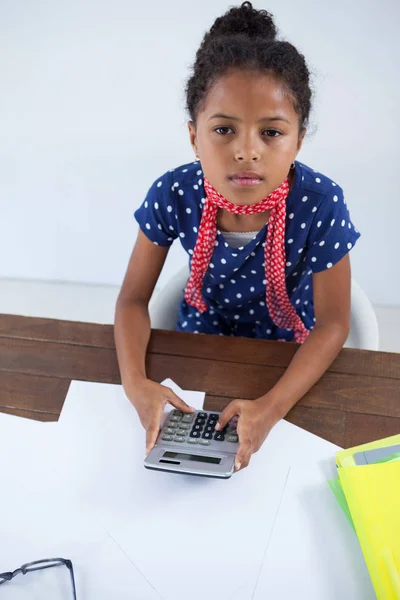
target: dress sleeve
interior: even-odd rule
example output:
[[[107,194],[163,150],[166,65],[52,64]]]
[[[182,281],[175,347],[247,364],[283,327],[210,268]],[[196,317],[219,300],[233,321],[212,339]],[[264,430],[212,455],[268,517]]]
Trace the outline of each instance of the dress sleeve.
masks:
[[[134,216],[141,229],[148,239],[157,245],[169,247],[177,237],[176,214],[175,196],[171,188],[171,180],[170,173],[167,172],[155,181],[150,188],[141,206],[134,212]]]
[[[306,263],[313,272],[319,272],[327,269],[331,267],[344,257],[352,248],[360,236],[360,234],[352,223],[341,186],[334,186],[323,198],[314,216],[313,222],[310,230],[308,248],[306,256]]]

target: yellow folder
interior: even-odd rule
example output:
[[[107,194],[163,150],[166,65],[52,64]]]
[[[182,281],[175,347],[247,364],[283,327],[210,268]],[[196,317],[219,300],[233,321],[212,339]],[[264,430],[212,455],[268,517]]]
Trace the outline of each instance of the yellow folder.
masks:
[[[355,448],[337,454],[339,478],[347,501],[352,518],[375,590],[378,600],[400,600],[400,461],[396,461],[360,466],[352,466],[350,457],[360,449]],[[365,450],[399,443],[400,436],[395,436],[386,440],[359,447]],[[350,466],[339,466],[346,463]]]

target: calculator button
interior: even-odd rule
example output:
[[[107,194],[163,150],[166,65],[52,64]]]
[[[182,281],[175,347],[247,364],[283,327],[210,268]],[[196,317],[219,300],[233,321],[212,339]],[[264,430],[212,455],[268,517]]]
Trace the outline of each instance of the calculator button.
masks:
[[[167,424],[167,426],[173,428],[177,428],[178,426],[178,422],[169,421]]]
[[[175,410],[172,410],[172,414],[175,415],[179,416],[183,416],[183,412],[177,409],[173,409]]]
[[[193,438],[200,438],[201,434],[199,431],[193,431],[190,433],[190,437]]]
[[[193,427],[192,431],[198,431],[198,432],[202,431],[203,427],[202,425],[198,424],[196,426],[196,423]]]
[[[168,427],[165,429],[165,433],[168,434],[173,434],[175,433],[175,429],[170,427]]]
[[[198,444],[200,442],[196,439],[194,438],[190,438],[190,436],[187,440],[188,443],[194,444]]]
[[[181,423],[178,425],[178,429],[183,430],[188,430],[190,428],[189,424]]]
[[[177,436],[173,438],[173,441],[178,442],[183,442],[185,441],[183,437],[179,437]]]
[[[210,445],[210,441],[206,439],[201,439],[200,442],[201,445]]]
[[[182,418],[182,423],[191,423],[193,419],[194,415],[195,414],[185,414]]]
[[[219,416],[219,414],[217,413],[211,413],[209,416],[209,418],[214,418],[212,419],[218,420]]]
[[[174,438],[170,435],[163,435],[161,439],[165,441],[172,441],[173,439]]]
[[[184,437],[188,434],[187,433],[186,431],[182,431],[178,430],[179,431],[176,431],[175,435],[177,436]]]
[[[206,419],[207,417],[207,413],[203,412],[199,412],[198,414],[198,418],[202,418]]]
[[[213,439],[213,433],[211,432],[205,432],[202,434],[202,438],[205,439],[210,440],[208,439]]]
[[[235,443],[238,442],[238,436],[236,435],[227,435],[226,437],[226,441],[229,442]]]
[[[225,440],[225,436],[220,432],[219,432],[214,436],[214,440],[219,441],[223,441]]]
[[[174,415],[174,414],[170,416],[170,420],[171,422],[173,421],[178,422],[176,421],[181,421],[181,417],[177,415]]]
[[[212,425],[208,425],[206,426],[204,431],[208,433],[214,433],[215,429],[216,428]]]

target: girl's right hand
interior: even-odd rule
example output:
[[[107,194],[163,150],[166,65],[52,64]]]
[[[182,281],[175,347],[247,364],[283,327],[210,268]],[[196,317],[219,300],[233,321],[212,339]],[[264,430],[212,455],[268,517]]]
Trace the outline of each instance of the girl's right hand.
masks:
[[[169,388],[145,378],[140,383],[136,384],[133,392],[128,395],[131,402],[137,411],[141,422],[146,431],[146,457],[154,446],[160,431],[160,427],[164,412],[165,406],[168,403],[184,413],[191,413],[196,410],[188,405]]]

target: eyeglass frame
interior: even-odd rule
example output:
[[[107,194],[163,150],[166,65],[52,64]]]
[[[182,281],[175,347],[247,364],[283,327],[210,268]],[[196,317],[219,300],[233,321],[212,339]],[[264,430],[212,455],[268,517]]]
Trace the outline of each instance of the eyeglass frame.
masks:
[[[19,568],[14,571],[10,572],[6,572],[0,573],[0,585],[12,580],[15,576],[21,573],[24,575],[29,572],[36,571],[53,567],[64,565],[68,568],[71,577],[71,581],[73,592],[73,596],[74,600],[77,600],[74,574],[72,562],[70,559],[58,558],[53,558],[51,559],[46,559],[29,562],[24,564]],[[42,564],[45,563],[53,563],[35,568],[31,568],[35,565]]]

